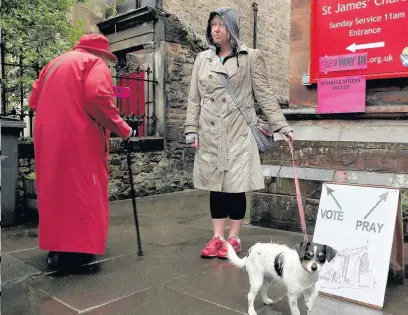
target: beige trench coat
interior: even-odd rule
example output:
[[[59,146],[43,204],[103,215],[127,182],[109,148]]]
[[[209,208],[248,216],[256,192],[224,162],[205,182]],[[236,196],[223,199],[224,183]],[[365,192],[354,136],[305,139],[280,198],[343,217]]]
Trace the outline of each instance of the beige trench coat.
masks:
[[[194,185],[197,189],[235,193],[251,191],[265,188],[262,168],[256,142],[246,121],[234,104],[226,89],[222,85],[218,73],[224,73],[228,74],[231,87],[247,116],[256,119],[254,104],[256,98],[274,131],[280,131],[285,133],[291,130],[270,88],[267,77],[265,60],[258,50],[251,49],[241,43],[239,50],[238,65],[236,57],[230,58],[223,65],[214,50],[208,50],[200,53],[196,58],[193,69],[185,123],[185,133],[193,132],[199,134],[199,147],[195,155],[193,175]]]

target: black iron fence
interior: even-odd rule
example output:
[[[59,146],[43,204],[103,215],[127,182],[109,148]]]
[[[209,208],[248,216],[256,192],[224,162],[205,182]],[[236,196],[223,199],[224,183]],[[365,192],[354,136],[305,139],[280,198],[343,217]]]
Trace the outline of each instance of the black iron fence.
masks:
[[[22,54],[19,56],[8,56],[6,42],[0,42],[1,52],[1,71],[2,75],[1,82],[1,116],[18,116],[22,121],[26,121],[29,132],[29,136],[32,137],[34,112],[28,107],[28,99],[31,88],[30,77],[34,78],[38,77],[41,67],[39,64],[30,64],[25,62]]]
[[[146,65],[143,69],[140,65],[133,66],[125,62],[121,62],[119,58],[119,62],[114,67],[116,73],[113,77],[115,86],[116,103],[124,120],[133,128],[133,136],[139,137],[144,136],[151,136],[155,134],[157,118],[156,113],[155,93],[157,81],[153,80],[153,73],[150,65]]]
[[[133,136],[137,137],[154,135],[156,131],[156,106],[155,102],[156,82],[153,78],[153,73],[150,65],[133,67],[125,62],[120,61],[111,67],[117,73],[113,76],[114,82],[115,102],[120,111],[123,118],[133,128]],[[26,131],[23,131],[22,136],[33,136],[33,128],[35,113],[29,108],[28,99],[32,86],[31,81],[26,77],[37,78],[43,65],[35,64],[26,64],[22,56],[15,57],[11,63],[7,61],[11,58],[6,58],[7,51],[3,41],[1,44],[1,68],[2,72],[1,89],[2,93],[1,102],[1,116],[16,116],[27,123],[26,127]]]

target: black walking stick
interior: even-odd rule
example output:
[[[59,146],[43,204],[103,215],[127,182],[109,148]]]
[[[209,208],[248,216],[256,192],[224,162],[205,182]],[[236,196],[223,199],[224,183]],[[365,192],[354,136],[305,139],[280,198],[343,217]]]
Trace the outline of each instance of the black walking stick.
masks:
[[[136,195],[133,182],[133,174],[131,166],[131,158],[129,150],[130,144],[129,145],[129,140],[124,140],[124,144],[123,146],[127,156],[127,161],[129,176],[130,178],[131,194],[133,209],[135,223],[138,243],[138,256],[143,256],[143,253],[141,245],[140,235],[139,228],[139,224],[136,206]]]

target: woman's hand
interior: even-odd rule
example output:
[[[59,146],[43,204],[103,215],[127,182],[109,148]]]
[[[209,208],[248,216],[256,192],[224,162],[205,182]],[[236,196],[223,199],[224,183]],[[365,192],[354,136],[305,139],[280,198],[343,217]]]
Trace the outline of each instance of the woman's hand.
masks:
[[[281,133],[282,136],[287,143],[289,143],[289,141],[293,143],[294,141],[294,135],[292,131],[291,131],[286,134]]]
[[[293,132],[290,132],[286,134],[286,141],[288,141],[288,140],[292,142],[293,144],[294,140],[294,136]]]
[[[196,151],[197,150],[199,145],[198,138],[196,138],[194,142],[193,147]]]
[[[199,145],[198,138],[198,134],[196,133],[190,133],[186,134],[186,144],[191,145],[192,145],[193,148],[197,150],[197,149]]]

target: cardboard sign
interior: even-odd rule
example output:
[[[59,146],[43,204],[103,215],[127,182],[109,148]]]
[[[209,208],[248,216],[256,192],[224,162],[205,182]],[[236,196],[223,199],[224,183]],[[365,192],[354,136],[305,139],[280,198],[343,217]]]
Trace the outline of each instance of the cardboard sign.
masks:
[[[366,81],[364,76],[353,76],[349,77],[339,77],[327,79],[320,79],[318,82],[318,102],[317,113],[321,114],[336,113],[365,112]]]
[[[318,79],[349,75],[353,76],[364,75],[369,79],[401,77],[408,77],[408,0],[312,0],[311,31],[311,60],[310,73],[312,82],[317,82]],[[358,68],[350,70],[337,72],[320,72],[320,58],[327,56],[330,57],[354,53],[367,53],[367,68]]]
[[[367,53],[361,53],[359,54],[351,54],[334,56],[326,57],[321,57],[319,64],[319,70],[321,73],[325,73],[339,71],[344,71],[360,69],[367,69]]]
[[[320,274],[319,284],[321,293],[378,309],[382,309],[387,282],[395,230],[397,214],[400,199],[399,190],[390,188],[323,183],[313,242],[329,245],[337,250],[336,258],[325,265]]]
[[[113,86],[114,96],[114,97],[123,98],[130,98],[130,89],[129,87]]]

